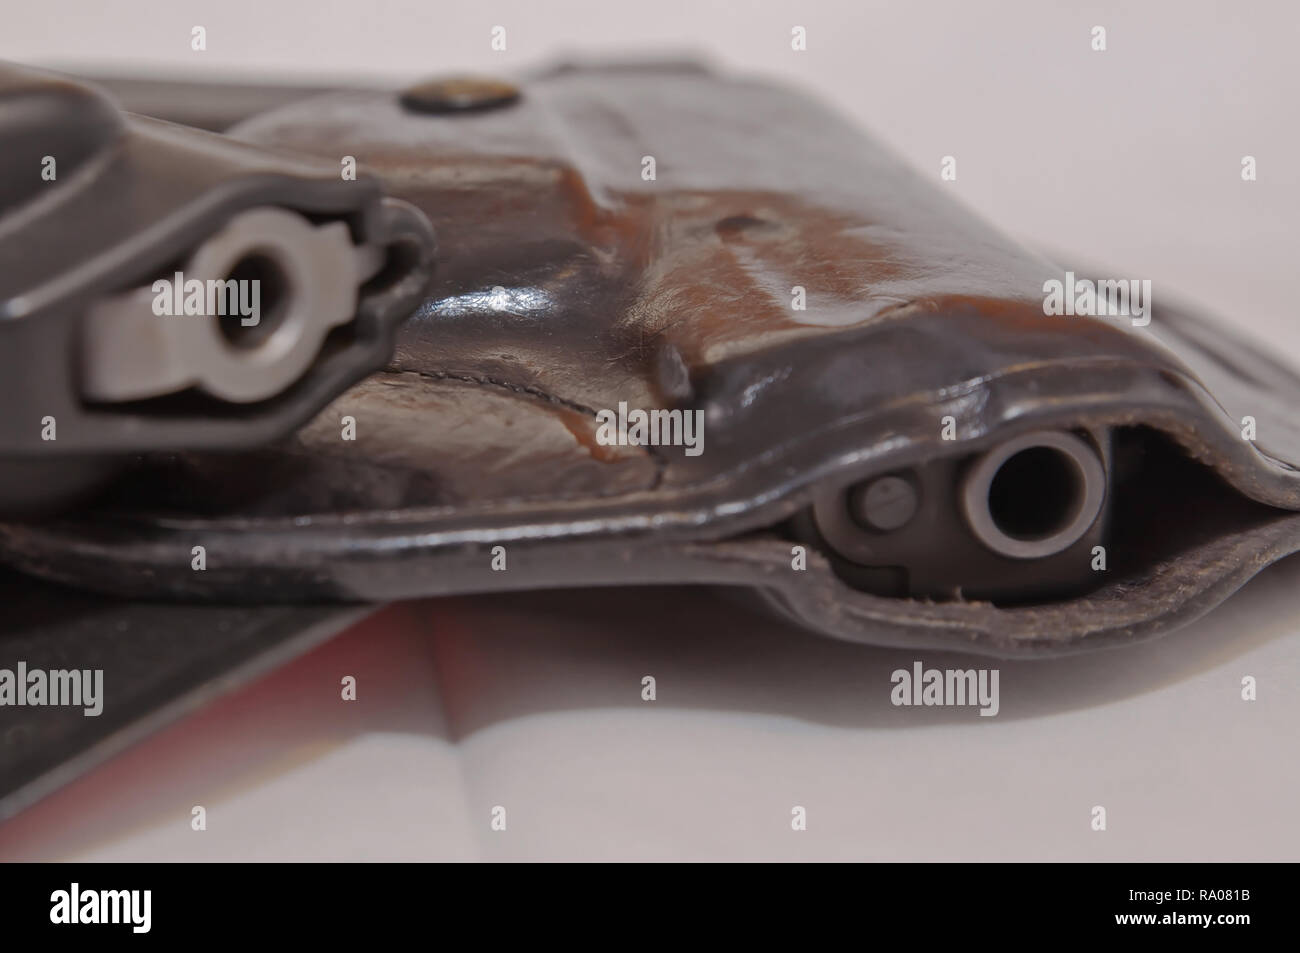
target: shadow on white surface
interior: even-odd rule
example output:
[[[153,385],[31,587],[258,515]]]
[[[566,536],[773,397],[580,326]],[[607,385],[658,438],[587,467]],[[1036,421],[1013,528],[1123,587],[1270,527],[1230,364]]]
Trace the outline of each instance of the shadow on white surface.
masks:
[[[1282,797],[1297,779],[1280,725],[1295,724],[1299,560],[1274,565],[1212,615],[1163,639],[1134,647],[1056,660],[1013,662],[859,647],[812,636],[710,591],[685,588],[566,591],[426,601],[390,607],[300,660],[131,750],[0,828],[0,859],[195,859],[667,857],[789,856],[780,788],[792,776],[805,799],[891,804],[891,827],[931,830],[931,839],[885,842],[842,821],[837,839],[806,837],[793,856],[860,856],[870,843],[882,859],[1051,856],[1051,843],[955,842],[936,829],[936,799],[952,825],[964,821],[957,794],[986,825],[1003,809],[1006,823],[1024,826],[1027,816],[1002,790],[1046,785],[1049,803],[1080,769],[1109,789],[1154,799],[1147,809],[1191,820],[1232,794],[1202,780],[1197,801],[1161,804],[1160,784],[1186,784],[1161,759],[1251,777]],[[996,667],[1000,672],[1000,713],[981,719],[975,709],[894,707],[889,674],[918,660],[938,668]],[[529,825],[523,836],[494,837],[486,818],[501,801]],[[1226,804],[1249,830],[1261,808],[1248,799]],[[1247,705],[1238,697],[1242,673],[1260,679],[1260,701]],[[1267,730],[1242,735],[1240,720],[1268,708]],[[933,771],[919,799],[898,777]],[[1142,848],[1167,857],[1187,845],[1158,838]],[[190,830],[191,806],[208,809],[208,831]],[[1296,831],[1259,848],[1297,852]],[[724,790],[736,830],[712,815]],[[357,678],[357,701],[340,700],[340,679]],[[1059,848],[1085,857],[1096,841],[1075,845],[1067,836]],[[645,674],[656,677],[657,700],[640,697]],[[764,837],[745,828],[777,817]],[[592,811],[599,812],[601,837],[591,840]]]

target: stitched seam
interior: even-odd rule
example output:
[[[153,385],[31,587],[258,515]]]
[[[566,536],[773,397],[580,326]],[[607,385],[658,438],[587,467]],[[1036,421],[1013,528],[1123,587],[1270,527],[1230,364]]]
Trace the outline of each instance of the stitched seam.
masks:
[[[501,388],[512,393],[534,397],[552,404],[595,418],[597,414],[596,410],[581,403],[557,396],[534,386],[517,384],[483,375],[457,374],[445,371],[397,370],[385,368],[383,373],[390,375],[410,374],[422,378],[442,381],[451,380],[472,384]],[[655,465],[653,477],[648,486],[632,492],[653,491],[661,485],[669,462],[655,445],[638,445]],[[552,494],[528,499],[541,500],[557,498]],[[627,495],[628,491],[622,490],[608,495]]]

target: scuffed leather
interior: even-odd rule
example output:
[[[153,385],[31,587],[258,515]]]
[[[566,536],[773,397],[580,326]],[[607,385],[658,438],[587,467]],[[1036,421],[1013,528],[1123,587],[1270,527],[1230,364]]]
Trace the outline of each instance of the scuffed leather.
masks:
[[[240,125],[231,134],[250,143],[333,159],[352,154],[393,194],[423,209],[440,236],[438,268],[421,305],[401,331],[392,365],[344,395],[288,442],[236,457],[187,456],[147,461],[99,508],[46,524],[0,526],[3,559],[38,575],[137,597],[239,601],[386,600],[452,592],[675,581],[750,586],[799,623],[850,641],[1014,655],[1076,651],[1160,634],[1211,609],[1266,564],[1300,547],[1300,435],[1289,411],[1300,404],[1300,380],[1268,356],[1167,302],[1159,286],[1151,324],[1043,314],[1043,283],[1064,270],[1007,240],[834,114],[789,89],[687,69],[565,69],[533,78],[513,107],[439,117],[405,112],[394,94],[342,93],[297,102]],[[850,588],[815,550],[805,571],[793,570],[786,521],[809,504],[813,488],[984,447],[1024,429],[1139,425],[1163,436],[1196,470],[1181,528],[1147,532],[1092,594],[1049,605],[1005,607],[966,601],[939,603],[877,597]],[[600,445],[595,411],[622,403],[704,410],[705,452]],[[207,571],[191,570],[191,547],[206,547]],[[340,440],[342,417],[355,417],[357,440]],[[790,309],[793,287],[806,288],[807,311]],[[1257,441],[1241,438],[1244,415],[1257,419]],[[508,569],[492,569],[492,547],[506,547]],[[940,438],[945,415],[956,418],[956,442]],[[655,157],[656,179],[641,178],[644,156]]]

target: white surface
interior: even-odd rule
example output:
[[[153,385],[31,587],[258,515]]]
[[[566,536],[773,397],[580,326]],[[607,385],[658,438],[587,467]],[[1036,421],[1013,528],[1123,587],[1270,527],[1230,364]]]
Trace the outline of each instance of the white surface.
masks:
[[[1159,642],[1058,661],[1001,663],[1001,713],[984,719],[971,709],[896,708],[889,704],[890,672],[911,666],[912,653],[862,649],[791,630],[714,594],[690,590],[612,590],[434,601],[391,608],[282,671],[165,732],[0,828],[0,859],[713,859],[717,858],[1279,860],[1300,856],[1296,811],[1295,685],[1300,684],[1300,561],[1271,568],[1207,619]],[[926,665],[962,667],[989,663],[926,652]],[[1240,700],[1240,678],[1248,673],[1260,681],[1257,702]],[[808,809],[808,831],[790,830],[791,806]],[[339,681],[356,676],[358,701],[339,700]],[[1090,810],[1107,807],[1108,831],[1090,831]],[[207,808],[208,830],[190,830],[190,808]],[[640,700],[644,674],[657,677],[658,700]],[[507,808],[507,831],[489,829],[496,805]]]
[[[393,609],[289,668],[143,745],[0,829],[0,858],[437,858],[1300,859],[1296,725],[1300,723],[1300,564],[1271,570],[1206,620],[1150,646],[1054,662],[1001,664],[1001,714],[889,706],[889,673],[915,656],[840,645],[792,631],[703,593],[610,591],[442,601]],[[722,66],[767,74],[804,85],[837,105],[937,179],[942,155],[958,157],[954,193],[1021,240],[1154,281],[1157,299],[1166,292],[1216,311],[1300,365],[1294,290],[1300,198],[1295,110],[1300,7],[1290,3],[990,4],[488,2],[484,3],[5,3],[0,57],[48,64],[308,76],[385,75],[397,83],[446,71],[511,72],[567,50],[603,55],[665,47],[706,51]],[[338,701],[342,674],[359,677],[359,701]],[[789,50],[790,26],[808,27],[808,52]],[[657,676],[659,701],[640,701],[641,675]],[[189,830],[191,805],[208,807],[208,831]],[[208,52],[189,51],[192,25],[208,28]],[[489,30],[506,25],[509,51],[490,52]],[[1240,701],[1240,678],[1259,678],[1259,701]],[[1259,181],[1241,182],[1240,158],[1257,156]],[[1107,806],[1109,830],[1089,830],[1092,805]],[[790,807],[808,808],[808,831],[790,831]],[[508,831],[488,830],[493,805],[507,807]],[[1107,26],[1108,51],[1089,49],[1092,25]],[[983,664],[925,654],[929,666]]]

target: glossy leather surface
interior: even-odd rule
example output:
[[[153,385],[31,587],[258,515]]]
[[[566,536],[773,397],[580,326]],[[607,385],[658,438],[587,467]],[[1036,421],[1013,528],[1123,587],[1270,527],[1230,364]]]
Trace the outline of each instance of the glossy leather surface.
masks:
[[[1014,654],[1072,651],[1160,633],[1212,607],[1264,565],[1297,547],[1300,435],[1290,420],[1300,384],[1291,372],[1212,325],[1168,304],[1158,287],[1152,323],[1043,314],[1043,283],[1064,270],[1008,241],[840,118],[791,90],[681,67],[560,70],[531,79],[517,104],[458,116],[410,113],[393,94],[343,93],[297,102],[236,127],[234,137],[334,161],[351,154],[394,195],[422,208],[439,234],[439,264],[421,305],[401,331],[390,368],[349,391],[288,442],[236,457],[187,456],[146,462],[99,509],[38,526],[0,526],[5,559],[40,575],[136,596],[249,601],[392,599],[457,591],[675,581],[754,586],[799,622],[841,639]],[[1210,477],[1189,508],[1223,513],[1163,546],[1133,551],[1093,594],[1055,604],[1008,607],[881,598],[853,590],[815,550],[805,571],[793,570],[786,520],[807,506],[813,489],[955,453],[972,453],[1028,428],[1141,426],[1162,435]],[[704,411],[705,452],[601,445],[595,412],[619,405]],[[209,569],[191,571],[190,548],[205,545]],[[1256,417],[1258,440],[1241,439],[1242,416]],[[340,439],[342,417],[356,418],[356,441]],[[492,547],[506,547],[508,569],[492,569]],[[807,310],[791,308],[794,287],[805,289]],[[955,418],[955,441],[941,438],[944,417]],[[655,179],[643,179],[644,157],[655,157]]]

